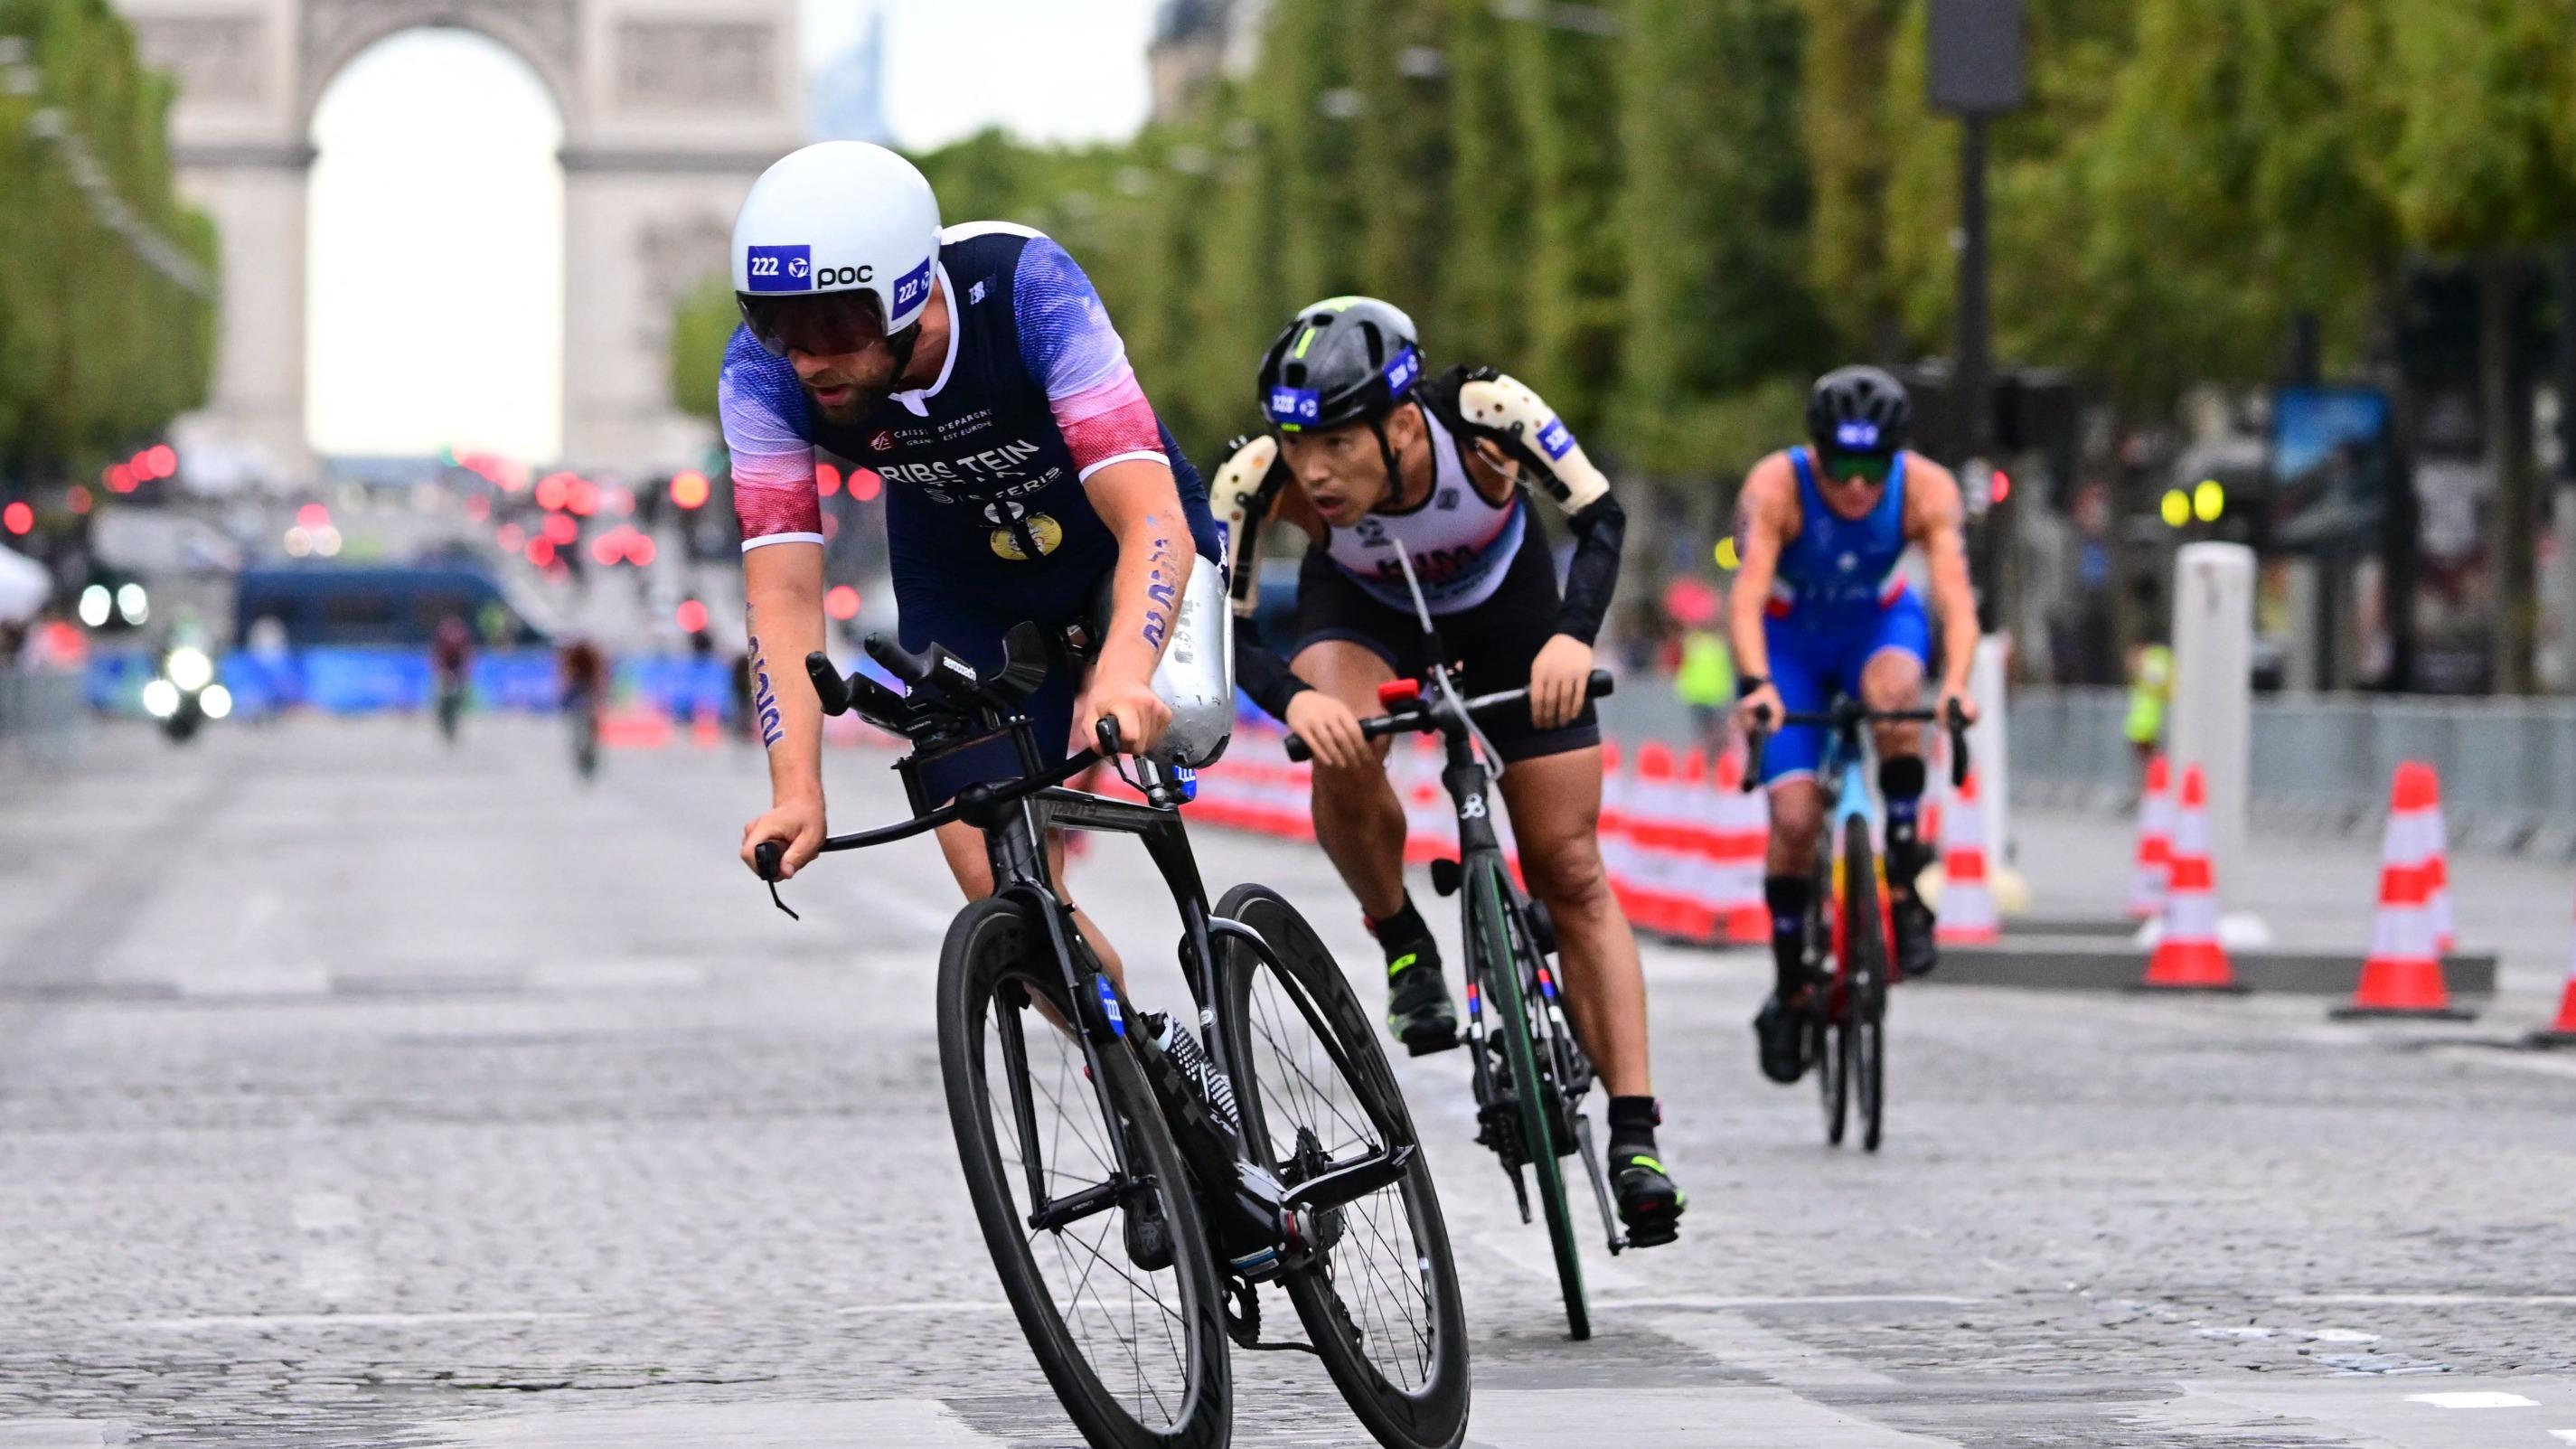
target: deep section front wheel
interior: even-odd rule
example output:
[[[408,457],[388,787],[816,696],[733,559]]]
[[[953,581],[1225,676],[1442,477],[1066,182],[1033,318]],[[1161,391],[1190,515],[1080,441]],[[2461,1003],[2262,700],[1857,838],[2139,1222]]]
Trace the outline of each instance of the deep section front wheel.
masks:
[[[1844,1052],[1857,1095],[1864,1150],[1875,1152],[1880,1145],[1883,1114],[1883,1021],[1889,955],[1885,921],[1881,913],[1877,867],[1867,821],[1855,815],[1845,826],[1844,858],[1846,877],[1843,924],[1846,953],[1843,1029]]]
[[[1537,1046],[1544,1028],[1530,995],[1545,964],[1510,906],[1510,888],[1498,861],[1487,860],[1471,875],[1468,915],[1474,935],[1470,948],[1495,1022],[1492,1034],[1502,1040],[1528,1161],[1549,1234],[1572,1339],[1591,1337],[1578,1243],[1563,1176],[1563,1154],[1575,1151],[1576,1143],[1555,1141],[1561,1101],[1552,1071],[1542,1067]]]
[[[1461,1294],[1431,1174],[1371,1020],[1323,941],[1287,901],[1266,887],[1242,884],[1221,898],[1215,913],[1253,929],[1266,950],[1231,935],[1217,940],[1216,1002],[1249,1153],[1288,1187],[1388,1150],[1411,1150],[1410,1166],[1396,1183],[1321,1214],[1316,1236],[1325,1246],[1283,1278],[1311,1342],[1362,1424],[1388,1449],[1451,1449],[1464,1439],[1470,1398],[1468,1350]]]
[[[1812,1068],[1816,1073],[1828,1145],[1840,1146],[1847,1131],[1850,1077],[1844,1039],[1838,1021],[1841,996],[1843,940],[1836,908],[1836,877],[1829,859],[1819,865],[1808,914],[1809,961],[1816,964],[1810,975],[1809,1045]]]
[[[953,922],[942,951],[938,1006],[942,1073],[966,1183],[1000,1280],[1035,1356],[1077,1428],[1100,1449],[1221,1449],[1230,1439],[1230,1361],[1212,1252],[1183,1161],[1130,1047],[1113,1039],[1091,1054],[1070,1030],[1062,968],[1018,901],[992,896],[967,906]]]

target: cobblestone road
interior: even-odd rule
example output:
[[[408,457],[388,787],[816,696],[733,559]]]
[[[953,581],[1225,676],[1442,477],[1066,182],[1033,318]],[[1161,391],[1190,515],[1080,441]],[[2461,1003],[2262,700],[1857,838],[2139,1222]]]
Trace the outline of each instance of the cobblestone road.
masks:
[[[479,718],[452,755],[416,720],[218,730],[184,753],[117,732],[71,778],[0,780],[0,1449],[106,1444],[513,1446],[1056,1446],[1074,1443],[1001,1302],[957,1180],[929,1028],[932,960],[954,897],[926,843],[834,862],[789,889],[806,920],[788,923],[727,857],[740,821],[765,794],[755,758],[727,750],[614,754],[596,789],[578,790],[552,728]],[[1695,1198],[1680,1246],[1591,1263],[1597,1340],[1561,1340],[1543,1230],[1521,1225],[1473,1130],[1457,1056],[1404,1064],[1467,1281],[1478,1391],[1470,1442],[1496,1449],[1596,1446],[2547,1446],[2576,1440],[2576,1063],[2492,1045],[2543,1012],[2570,925],[2559,873],[2469,860],[2458,865],[2470,927],[2509,942],[2507,995],[2485,1023],[2428,1028],[2328,1025],[2313,997],[2183,1002],[1926,986],[1899,996],[1893,1029],[1889,1143],[1877,1159],[1822,1147],[1810,1094],[1760,1082],[1744,1026],[1768,969],[1751,956],[1655,950],[1649,964],[1666,1152]],[[1239,1358],[1241,1445],[1342,1445],[1358,1439],[1311,1359]],[[1211,880],[1266,879],[1300,901],[1354,964],[1369,944],[1317,854],[1208,832],[1200,843]],[[2030,820],[2023,863],[2067,896],[2116,896],[2117,831]],[[1136,958],[1171,933],[1165,903],[1120,890],[1118,842],[1077,867],[1080,893]],[[838,826],[891,818],[899,798],[876,755],[834,758]],[[2332,926],[2316,850],[2254,883]],[[1177,997],[1169,969],[1138,974],[1141,1000]]]

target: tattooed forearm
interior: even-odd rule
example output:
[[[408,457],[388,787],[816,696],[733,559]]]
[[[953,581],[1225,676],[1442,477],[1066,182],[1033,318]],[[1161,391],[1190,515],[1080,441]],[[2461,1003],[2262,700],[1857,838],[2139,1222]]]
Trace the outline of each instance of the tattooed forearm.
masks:
[[[1150,565],[1142,637],[1147,645],[1159,652],[1165,646],[1183,577],[1179,571],[1170,534],[1160,530],[1160,518],[1149,516],[1146,522],[1158,530],[1152,539],[1149,554]]]
[[[774,749],[784,738],[783,721],[761,643],[756,632],[749,634],[753,691],[752,706],[759,724],[761,736],[765,747]]]

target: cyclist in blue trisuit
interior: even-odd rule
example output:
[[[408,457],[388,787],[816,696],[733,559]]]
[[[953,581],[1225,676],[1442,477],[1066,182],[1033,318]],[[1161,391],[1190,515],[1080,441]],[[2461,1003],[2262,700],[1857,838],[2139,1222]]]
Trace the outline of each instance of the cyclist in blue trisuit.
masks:
[[[1336,297],[1303,309],[1270,346],[1257,385],[1268,431],[1234,443],[1212,486],[1215,509],[1231,530],[1237,679],[1248,696],[1312,745],[1314,827],[1388,959],[1391,1029],[1416,1056],[1458,1045],[1457,1016],[1430,929],[1403,885],[1405,814],[1383,768],[1387,744],[1362,737],[1358,717],[1379,712],[1378,686],[1429,666],[1395,544],[1402,543],[1468,694],[1530,689],[1531,704],[1482,723],[1506,770],[1498,782],[1528,885],[1555,921],[1574,1029],[1608,1089],[1609,1169],[1632,1245],[1672,1242],[1686,1201],[1659,1158],[1649,1065],[1645,991],[1634,934],[1608,887],[1597,840],[1602,782],[1601,734],[1585,689],[1619,566],[1625,513],[1564,423],[1525,385],[1485,368],[1426,373],[1415,327],[1403,311],[1370,297]],[[1260,540],[1280,524],[1306,539],[1288,657],[1271,652],[1255,627]],[[1564,515],[1577,543],[1561,589],[1532,495],[1545,494]]]
[[[1901,566],[1910,545],[1922,548],[1940,626],[1943,663],[1936,710],[1976,714],[1967,686],[1979,629],[1965,550],[1961,490],[1950,471],[1905,447],[1911,410],[1902,384],[1881,369],[1856,365],[1829,373],[1816,383],[1806,411],[1810,445],[1769,455],[1753,468],[1738,499],[1736,530],[1740,564],[1729,605],[1739,669],[1739,717],[1747,726],[1828,708],[1837,693],[1857,698],[1873,711],[1919,709],[1931,649],[1932,619]],[[1764,889],[1772,923],[1776,986],[1755,1020],[1762,1071],[1775,1082],[1792,1083],[1805,1071],[1803,1019],[1812,1007],[1800,957],[1822,819],[1820,726],[1777,729],[1764,757],[1772,823]],[[1901,975],[1924,976],[1936,966],[1932,915],[1914,888],[1928,852],[1918,833],[1918,810],[1927,779],[1921,726],[1889,724],[1874,728],[1879,788],[1885,804],[1884,860]]]
[[[740,850],[747,865],[762,840],[785,842],[784,875],[811,861],[827,831],[819,758],[820,708],[801,661],[824,646],[824,531],[815,476],[817,447],[882,474],[901,643],[916,651],[936,641],[982,671],[1000,668],[1006,630],[1029,619],[1057,639],[1068,624],[1096,624],[1095,598],[1106,588],[1111,606],[1087,679],[1059,666],[1027,704],[1053,763],[1092,743],[1095,721],[1114,720],[1125,749],[1153,748],[1173,716],[1152,685],[1165,646],[1182,624],[1195,562],[1221,553],[1202,483],[1143,395],[1100,298],[1071,256],[1040,232],[996,221],[942,228],[929,183],[896,153],[861,142],[827,142],[792,153],[764,172],[743,205],[731,243],[733,281],[744,320],[723,361],[718,394],[741,529],[757,729],[768,747],[774,805],[745,826]],[[935,806],[973,782],[1021,773],[1010,740],[925,762],[921,776]],[[978,831],[955,822],[937,831],[949,867],[970,898],[991,892],[990,868]],[[1083,933],[1114,974],[1118,958],[1080,912]],[[1212,583],[1196,608],[1222,611]]]

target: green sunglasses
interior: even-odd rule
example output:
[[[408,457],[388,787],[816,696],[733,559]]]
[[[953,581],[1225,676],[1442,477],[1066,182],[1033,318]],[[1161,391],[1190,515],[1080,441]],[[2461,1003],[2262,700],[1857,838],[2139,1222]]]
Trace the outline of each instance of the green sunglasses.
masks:
[[[1834,454],[1822,460],[1822,472],[1835,481],[1845,483],[1859,482],[1884,483],[1892,470],[1892,459],[1859,454]]]

